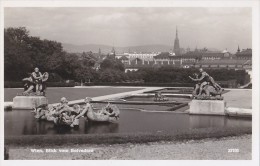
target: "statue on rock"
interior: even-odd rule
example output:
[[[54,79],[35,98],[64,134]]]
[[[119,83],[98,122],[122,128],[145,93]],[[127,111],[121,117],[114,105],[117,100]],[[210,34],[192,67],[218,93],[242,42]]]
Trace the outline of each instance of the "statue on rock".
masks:
[[[195,77],[196,78],[192,78],[190,75],[189,78],[196,82],[195,88],[193,92],[193,97],[194,99],[205,100],[223,100],[222,94],[223,90],[220,85],[217,84],[212,77],[201,68],[199,69],[200,75],[194,73]]]
[[[49,74],[46,72],[42,74],[39,70],[40,69],[36,67],[29,77],[22,80],[24,83],[24,92],[20,95],[25,96],[45,96],[46,86],[46,81],[48,80]]]

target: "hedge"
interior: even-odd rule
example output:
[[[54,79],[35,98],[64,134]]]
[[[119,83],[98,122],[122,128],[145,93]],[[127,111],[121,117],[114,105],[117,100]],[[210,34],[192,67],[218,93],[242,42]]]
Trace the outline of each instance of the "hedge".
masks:
[[[64,82],[48,82],[46,83],[47,87],[73,87],[75,86],[75,82],[73,81],[68,83]],[[5,81],[4,84],[4,88],[23,88],[23,84],[24,86],[23,82],[19,82]]]
[[[93,82],[89,83],[84,83],[84,86],[142,86],[165,87],[194,87],[195,84],[193,83],[122,83],[124,82],[120,83],[102,82]],[[65,83],[67,82],[47,82],[47,87],[73,87],[75,86],[75,82]],[[5,81],[4,84],[4,88],[23,88],[23,83],[21,82],[17,82]],[[224,88],[230,88],[228,84],[219,84]]]
[[[195,84],[193,83],[123,83],[125,82],[119,83],[103,82],[93,82],[89,83],[84,83],[84,86],[146,86],[150,87],[148,86],[155,87],[194,87]],[[232,88],[232,87],[230,87],[228,83],[224,84],[223,83],[219,85],[224,88]],[[233,89],[234,88],[236,87],[233,87]]]
[[[195,84],[187,83],[123,83],[125,82],[119,83],[103,82],[95,82],[93,83],[86,83],[83,85],[88,86],[94,86],[92,85],[99,86],[147,86],[164,87],[193,87],[194,85]]]

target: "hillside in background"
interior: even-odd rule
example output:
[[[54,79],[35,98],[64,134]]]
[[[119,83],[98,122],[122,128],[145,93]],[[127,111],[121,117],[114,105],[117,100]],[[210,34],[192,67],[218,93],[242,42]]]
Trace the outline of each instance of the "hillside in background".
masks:
[[[106,54],[107,53],[111,52],[113,46],[105,45],[92,44],[80,45],[76,45],[65,43],[62,44],[65,51],[70,52],[76,53],[79,52],[86,52],[90,51],[94,52],[98,52],[99,48],[101,49],[101,52]],[[169,51],[173,48],[171,46],[165,45],[161,45],[157,44],[159,45],[147,45],[139,46],[121,47],[116,47],[115,45],[115,49],[117,53],[129,52],[129,50],[132,52],[162,52]]]
[[[105,45],[94,44],[78,45],[77,45],[65,43],[62,44],[65,51],[72,53],[79,53],[91,51],[97,54],[100,47],[102,53],[105,54],[110,53],[112,49],[113,46]],[[132,52],[171,52],[172,46],[166,45],[155,44],[153,45],[147,45],[137,46],[121,47],[117,47],[115,46],[116,53],[122,53],[131,51]],[[215,51],[223,51],[213,48],[208,48],[208,50]]]

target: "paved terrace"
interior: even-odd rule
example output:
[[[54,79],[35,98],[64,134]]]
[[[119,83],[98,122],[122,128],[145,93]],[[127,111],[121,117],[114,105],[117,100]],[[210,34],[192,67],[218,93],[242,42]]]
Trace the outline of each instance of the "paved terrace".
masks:
[[[223,95],[225,100],[227,104],[226,106],[228,107],[243,108],[248,109],[252,109],[252,90],[250,89],[225,89],[230,91],[224,94]],[[132,95],[140,94],[148,91],[152,91],[167,88],[172,88],[170,87],[134,87],[128,86],[130,87],[117,87],[120,88],[144,88],[140,90],[138,90],[125,92],[107,95],[95,97],[92,97],[93,100],[98,101],[111,99],[116,98],[121,98]],[[84,103],[84,99],[80,99],[78,100],[74,100],[69,102],[70,105],[76,104],[80,104]],[[90,88],[100,88],[109,87],[107,86],[95,86],[91,87],[87,87]],[[13,103],[11,102],[5,102],[5,105],[9,105]],[[87,88],[85,87],[74,87],[77,88]],[[178,88],[182,88],[184,87],[180,87]],[[53,104],[57,104],[59,103],[55,103]],[[179,87],[174,87],[177,88]]]
[[[118,93],[116,94],[106,95],[104,96],[92,97],[92,100],[97,101],[99,101],[111,99],[122,98],[128,96],[130,96],[136,94],[145,93],[143,92],[158,90],[163,89],[166,87],[161,88],[163,87],[141,87],[145,89],[143,89],[134,91]],[[84,103],[84,99],[81,99],[79,100],[70,101],[69,104],[69,105],[80,104]],[[58,104],[60,103],[54,103],[54,105]]]
[[[252,109],[252,90],[250,89],[227,89],[230,90],[228,93],[223,94],[225,102],[228,104],[225,106],[229,107],[244,108],[248,109]]]
[[[252,90],[250,89],[225,89],[230,91],[224,94],[223,93],[224,99],[228,105],[225,106],[230,107],[241,108],[252,109]],[[172,88],[170,87],[141,87],[144,88],[144,89],[133,91],[126,92],[108,95],[93,97],[92,99],[96,101],[107,100],[111,99],[122,98],[128,96],[144,93],[144,92],[158,90],[166,88]],[[81,104],[84,103],[84,99],[79,99],[81,100],[77,100],[71,101],[70,100],[69,105],[77,104]],[[127,87],[125,88],[129,88],[131,87]],[[59,103],[54,103],[57,104]]]

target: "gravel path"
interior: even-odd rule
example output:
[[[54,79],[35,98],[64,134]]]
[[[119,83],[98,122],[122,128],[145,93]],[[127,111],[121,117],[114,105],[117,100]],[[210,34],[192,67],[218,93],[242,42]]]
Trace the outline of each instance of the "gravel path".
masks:
[[[154,159],[173,160],[251,160],[251,146],[252,144],[251,135],[242,135],[244,136],[232,137],[225,137],[220,139],[216,139],[192,140],[185,142],[161,142],[142,144],[130,144],[132,143],[125,144],[103,145],[86,145],[88,144],[80,145],[59,146],[47,147],[21,147],[17,148],[13,147],[9,147],[10,159],[33,159],[46,159],[50,160],[63,159],[89,160],[97,159],[101,160],[108,159],[116,160],[121,159],[146,160]],[[85,152],[59,152],[58,153],[59,149],[69,149],[67,150],[76,149],[85,150]],[[50,152],[46,153],[45,150],[49,148],[58,151],[56,152]],[[30,152],[34,148],[39,149],[45,152]],[[228,149],[239,149],[239,152],[228,152]]]
[[[237,90],[231,90],[227,93],[223,94],[225,100],[227,104],[226,106],[228,107],[232,107],[243,108],[252,109],[252,90],[250,89],[239,89]]]

